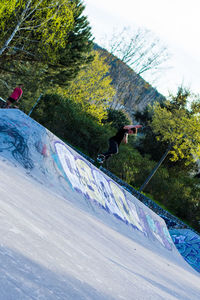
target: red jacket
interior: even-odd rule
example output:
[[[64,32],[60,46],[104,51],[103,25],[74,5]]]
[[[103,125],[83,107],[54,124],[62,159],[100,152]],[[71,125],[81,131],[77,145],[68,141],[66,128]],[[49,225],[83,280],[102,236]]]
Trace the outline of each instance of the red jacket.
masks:
[[[13,91],[11,95],[10,94],[10,98],[11,98],[17,101],[21,96],[23,92],[21,88],[17,87],[13,90]]]

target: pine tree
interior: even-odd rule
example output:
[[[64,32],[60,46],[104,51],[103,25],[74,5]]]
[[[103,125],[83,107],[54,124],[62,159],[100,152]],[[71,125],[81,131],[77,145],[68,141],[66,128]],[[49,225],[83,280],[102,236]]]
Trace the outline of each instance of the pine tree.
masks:
[[[59,85],[64,84],[68,81],[75,78],[79,71],[83,67],[93,60],[93,56],[91,55],[91,51],[93,48],[93,43],[91,31],[91,28],[88,21],[86,16],[83,15],[85,7],[80,0],[73,1],[76,8],[74,10],[74,25],[72,29],[69,33],[67,37],[67,43],[65,48],[60,49],[58,63],[55,70],[54,66],[49,65],[47,72],[51,73],[47,80],[48,82],[53,80],[53,82],[59,84]]]

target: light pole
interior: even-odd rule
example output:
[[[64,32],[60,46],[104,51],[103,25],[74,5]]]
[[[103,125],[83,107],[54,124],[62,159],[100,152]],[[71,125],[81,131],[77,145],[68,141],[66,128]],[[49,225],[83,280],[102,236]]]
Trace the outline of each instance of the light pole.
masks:
[[[32,112],[40,100],[43,94],[40,94],[39,98],[38,98],[33,106],[28,114],[28,116],[30,116]]]
[[[156,172],[157,170],[160,166],[168,154],[171,149],[173,145],[172,142],[168,147],[166,151],[160,160],[152,171],[147,178],[140,188],[139,191],[140,193],[143,189],[144,191],[144,189],[151,179]]]

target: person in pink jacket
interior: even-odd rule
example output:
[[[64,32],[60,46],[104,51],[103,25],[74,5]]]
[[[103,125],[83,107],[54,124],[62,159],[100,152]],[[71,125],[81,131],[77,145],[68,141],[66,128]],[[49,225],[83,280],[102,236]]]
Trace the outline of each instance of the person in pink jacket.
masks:
[[[17,103],[20,99],[22,96],[23,92],[22,87],[23,89],[23,84],[19,84],[13,91],[6,101],[7,103],[6,107],[8,108],[13,104]]]

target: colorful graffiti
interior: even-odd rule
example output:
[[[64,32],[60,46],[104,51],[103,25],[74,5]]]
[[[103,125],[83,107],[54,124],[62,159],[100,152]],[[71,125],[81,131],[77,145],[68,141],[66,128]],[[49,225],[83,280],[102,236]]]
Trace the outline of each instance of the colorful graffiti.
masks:
[[[16,124],[11,121],[0,119],[0,130],[1,134],[0,145],[0,152],[3,152],[3,150],[7,150],[12,153],[13,157],[21,164],[22,164],[24,168],[28,169],[32,169],[34,165],[34,164],[30,157],[29,150],[28,145],[27,147],[27,142],[26,138],[24,138],[21,132],[16,128]],[[18,127],[22,127],[22,125]]]
[[[30,174],[37,174],[36,178],[41,182],[55,187],[60,186],[60,190],[67,199],[66,184],[75,192],[83,195],[86,200],[94,204],[99,206],[122,221],[131,226],[134,230],[138,230],[148,238],[152,240],[157,241],[168,250],[172,250],[174,246],[164,221],[152,211],[132,195],[125,190],[114,181],[76,152],[39,124],[21,112],[16,110],[13,113],[10,109],[8,112],[0,113],[0,134],[1,138],[0,150],[3,154],[6,150],[8,155],[12,154],[12,158],[24,167],[29,169]],[[60,191],[57,188],[56,192]]]
[[[172,241],[165,224],[158,221],[156,216],[134,197],[127,192],[111,179],[90,163],[88,162],[74,151],[64,144],[58,141],[57,140],[54,144],[56,152],[62,166],[64,174],[69,182],[72,189],[84,195],[84,197],[94,202],[116,217],[140,231],[145,235],[159,241],[163,246],[169,250],[172,250]]]
[[[199,272],[200,272],[200,236],[198,235],[194,232],[190,230],[186,229],[181,229],[177,230],[170,230],[170,233],[174,243],[181,254],[188,263],[195,269]]]

